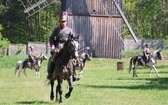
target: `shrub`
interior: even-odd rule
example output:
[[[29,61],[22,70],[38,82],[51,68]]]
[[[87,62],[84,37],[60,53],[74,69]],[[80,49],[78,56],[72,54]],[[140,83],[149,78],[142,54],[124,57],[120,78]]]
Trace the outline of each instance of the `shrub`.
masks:
[[[2,29],[3,31],[2,25],[0,25],[0,56],[4,56],[5,55],[5,51],[9,46],[10,43],[7,38],[4,38],[1,33]]]

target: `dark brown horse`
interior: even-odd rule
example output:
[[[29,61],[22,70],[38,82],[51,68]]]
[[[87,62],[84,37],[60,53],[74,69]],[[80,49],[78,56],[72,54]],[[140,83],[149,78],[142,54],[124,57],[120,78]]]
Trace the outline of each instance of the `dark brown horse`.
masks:
[[[146,66],[145,63],[145,58],[143,56],[139,55],[139,56],[132,57],[130,60],[130,64],[129,71],[130,73],[131,69],[133,69],[133,77],[137,77],[136,68],[137,70],[138,66]],[[159,75],[157,70],[155,66],[156,64],[156,60],[162,60],[163,59],[162,55],[161,50],[156,50],[158,51],[154,51],[152,54],[152,56],[149,61],[148,65],[151,69],[150,70],[149,76],[151,77],[151,74],[152,70],[155,70],[157,77],[159,77]],[[134,67],[132,68],[132,65],[133,63]]]
[[[24,75],[27,77],[26,70],[27,68],[31,69],[32,68],[35,70],[35,75],[38,75],[40,78],[40,72],[41,64],[43,60],[47,60],[47,57],[42,53],[36,58],[35,62],[34,67],[31,67],[31,64],[29,60],[27,59],[23,61],[18,61],[16,65],[15,72],[15,76],[16,74],[19,78],[20,76],[20,72],[23,70]],[[25,65],[23,68],[23,63]]]
[[[62,103],[62,92],[63,94],[62,86],[63,80],[67,80],[67,81],[69,85],[68,88],[69,86],[69,90],[64,97],[69,98],[73,89],[73,75],[74,71],[72,58],[73,59],[78,57],[78,48],[79,44],[78,41],[74,40],[74,38],[70,37],[65,43],[63,48],[60,52],[59,56],[55,63],[55,68],[53,72],[52,77],[50,80],[51,88],[50,99],[53,100],[54,98],[54,90],[53,92],[54,85],[54,81],[57,80],[57,84],[58,83],[56,87],[56,101],[60,101],[58,102]]]
[[[82,76],[83,70],[83,69],[85,66],[86,61],[90,61],[91,59],[90,55],[87,53],[85,52],[81,54],[79,58],[78,62],[73,63],[75,64],[74,67],[75,65],[75,69],[80,70],[79,71],[79,76],[82,77],[84,76]],[[73,70],[75,71],[77,70]],[[76,61],[76,60],[75,59],[75,61]],[[76,74],[76,73],[75,72],[75,74]]]

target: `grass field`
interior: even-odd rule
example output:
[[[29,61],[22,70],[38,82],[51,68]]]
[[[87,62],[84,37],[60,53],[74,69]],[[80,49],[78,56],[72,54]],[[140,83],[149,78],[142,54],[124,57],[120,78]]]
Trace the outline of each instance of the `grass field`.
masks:
[[[84,69],[83,77],[80,81],[74,82],[74,89],[69,99],[65,99],[65,97],[63,97],[63,105],[168,105],[168,67],[167,60],[158,61],[157,66],[156,66],[160,74],[160,78],[157,78],[155,73],[152,74],[152,77],[148,77],[149,68],[145,67],[140,67],[137,71],[138,77],[134,78],[132,76],[132,72],[128,74],[129,60],[131,58],[115,59],[93,58],[92,57],[92,61],[86,63],[86,67]],[[47,61],[43,62],[41,70],[41,78],[35,77],[33,70],[27,69],[27,73],[28,77],[26,78],[22,72],[20,78],[18,78],[14,75],[15,65],[16,61],[21,58],[25,59],[25,56],[16,56],[14,57],[4,57],[0,58],[0,104],[3,105],[51,105],[53,104],[58,105],[58,102],[54,102],[50,101],[50,86],[45,85],[46,75],[47,75],[46,68]],[[124,62],[124,70],[117,70],[117,62]],[[63,95],[68,91],[67,87],[67,83],[68,82],[64,81],[63,88]]]

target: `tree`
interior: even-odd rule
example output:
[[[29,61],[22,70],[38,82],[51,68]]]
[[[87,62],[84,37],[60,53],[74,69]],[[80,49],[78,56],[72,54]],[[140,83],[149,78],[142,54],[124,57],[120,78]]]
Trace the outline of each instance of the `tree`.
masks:
[[[123,10],[127,18],[131,25],[132,27],[133,25],[133,30],[135,31],[137,36],[143,38],[162,38],[162,32],[158,31],[161,29],[159,29],[160,25],[156,24],[161,20],[158,20],[159,16],[161,19],[162,15],[162,2],[159,0],[123,0]]]

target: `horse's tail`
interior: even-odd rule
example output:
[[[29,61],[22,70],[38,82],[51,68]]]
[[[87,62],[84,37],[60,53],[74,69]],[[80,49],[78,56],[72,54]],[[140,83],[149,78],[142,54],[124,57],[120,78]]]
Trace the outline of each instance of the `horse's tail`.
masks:
[[[132,63],[134,62],[132,62],[134,58],[132,57],[130,60],[129,70],[129,74],[132,68]]]

